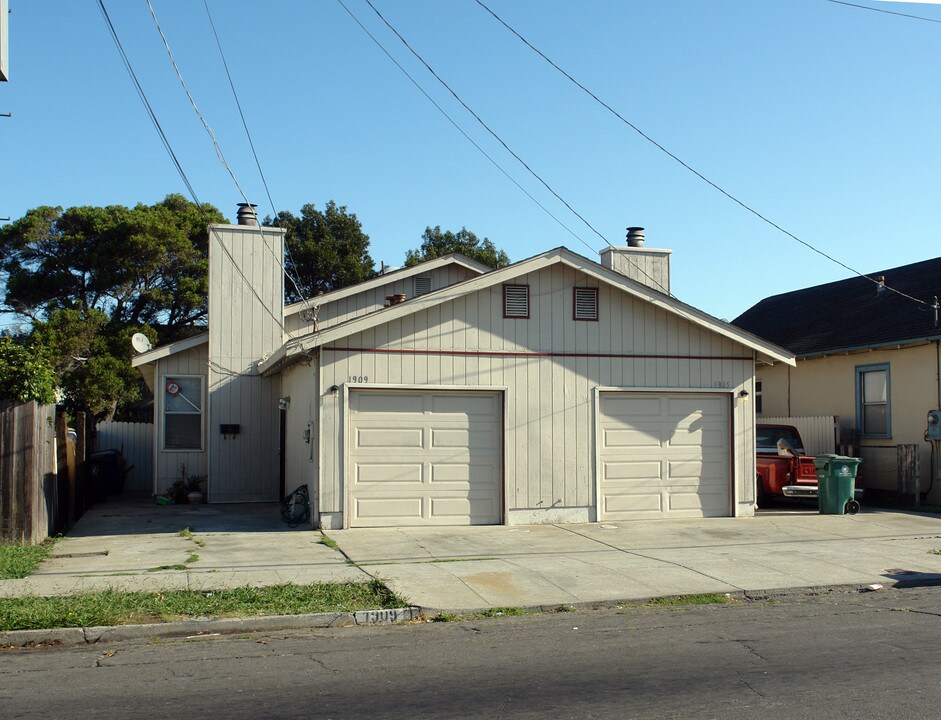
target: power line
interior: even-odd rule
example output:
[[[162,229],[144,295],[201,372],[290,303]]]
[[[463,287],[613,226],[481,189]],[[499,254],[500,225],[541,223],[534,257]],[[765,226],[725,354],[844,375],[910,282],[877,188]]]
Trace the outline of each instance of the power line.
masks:
[[[257,222],[257,214],[225,158],[221,148],[210,126],[198,108],[175,61],[172,51],[161,27],[152,4],[150,0],[146,1],[157,30],[162,40],[169,57],[172,66],[193,108],[211,139],[218,159],[228,172],[245,203]],[[285,276],[289,278],[298,290],[299,295],[304,298],[293,278],[284,266],[283,258],[278,258],[273,249],[269,247],[267,243],[263,243],[275,259]],[[239,274],[245,279],[254,294],[251,284],[239,269]],[[283,330],[283,319],[276,320]],[[235,262],[231,255],[226,251],[230,258]]]
[[[537,173],[516,153],[504,142],[502,138],[484,122],[481,118],[438,74],[379,11],[370,0],[364,0],[380,19],[399,39],[406,47],[448,91],[477,121],[481,126],[505,148],[534,177],[560,201],[590,229],[609,246],[613,246],[607,238],[601,233],[586,219],[579,213]]]
[[[868,10],[876,12],[935,23],[941,23],[941,20],[938,19],[892,11],[844,1],[845,0],[826,0],[829,2],[846,6]]]
[[[864,274],[805,241],[768,218],[736,197],[708,178],[669,150],[624,117],[617,111],[562,68],[531,43],[492,10],[481,0],[475,0],[476,3],[528,47],[559,72],[622,122],[646,140],[682,166],[732,201],[767,224],[830,261],[857,275],[913,301],[927,306],[930,304],[895,289],[881,284],[875,279]]]
[[[220,55],[234,99],[261,179],[272,210],[273,222],[277,223],[278,212],[275,205],[252,138],[234,83],[209,6],[208,0],[204,0],[204,5],[207,15]],[[301,289],[297,280],[288,272],[286,267],[282,264],[285,275],[290,280],[301,299],[305,304],[305,308],[309,309],[307,298]],[[284,246],[290,263],[296,273],[297,265],[295,261],[289,243],[285,242]]]
[[[105,6],[103,0],[98,0],[98,5],[124,65],[143,104],[166,150],[179,174],[195,203],[201,205],[194,189],[187,177],[146,95],[135,73]]]
[[[394,58],[382,44],[363,24],[342,0],[336,0],[363,31],[379,48],[385,55],[450,123],[457,130],[492,164],[509,180],[552,219],[575,238],[595,253],[599,252],[577,234],[543,205],[505,170],[502,166],[465,132],[463,128],[446,112],[399,62]]]

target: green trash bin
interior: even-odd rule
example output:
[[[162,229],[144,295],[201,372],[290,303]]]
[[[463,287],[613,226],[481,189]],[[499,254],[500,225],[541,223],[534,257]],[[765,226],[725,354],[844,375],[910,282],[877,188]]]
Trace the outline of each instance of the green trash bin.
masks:
[[[857,469],[861,459],[852,457],[826,454],[815,458],[814,462],[818,480],[818,505],[820,514],[855,514],[859,509],[859,504],[855,499],[855,480]]]

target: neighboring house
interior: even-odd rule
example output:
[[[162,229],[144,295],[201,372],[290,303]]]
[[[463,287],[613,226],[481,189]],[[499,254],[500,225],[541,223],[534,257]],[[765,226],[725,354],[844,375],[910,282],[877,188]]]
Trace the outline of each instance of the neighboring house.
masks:
[[[897,444],[917,444],[920,448],[920,474],[923,493],[931,483],[931,446],[925,439],[928,411],[941,406],[941,329],[934,304],[941,293],[941,257],[870,274],[882,284],[858,277],[774,296],[763,300],[734,320],[733,324],[791,350],[797,357],[796,367],[778,363],[758,368],[757,379],[760,384],[759,416],[839,415],[842,434],[859,444],[855,453],[864,459],[860,469],[864,487],[883,490],[897,489]],[[935,502],[941,501],[941,485],[936,481],[931,491]]]
[[[174,478],[170,471],[183,449],[173,447],[178,413],[189,412],[179,400],[188,371],[169,364],[176,355],[206,367],[208,417],[203,417],[210,502],[276,499],[280,487],[310,486],[315,522],[324,527],[495,524],[505,523],[619,521],[643,518],[753,515],[755,498],[754,379],[756,362],[794,364],[791,353],[676,300],[669,293],[669,251],[639,246],[604,250],[601,264],[560,248],[490,272],[460,255],[442,258],[275,311],[279,287],[250,283],[253,277],[281,271],[274,261],[282,235],[270,228],[216,225],[210,229],[210,296],[208,342],[179,349],[157,348],[134,361],[153,376],[159,432],[156,455],[158,490]],[[264,240],[273,252],[244,253]],[[227,358],[214,349],[225,338],[231,345]],[[248,347],[256,330],[267,339]]]

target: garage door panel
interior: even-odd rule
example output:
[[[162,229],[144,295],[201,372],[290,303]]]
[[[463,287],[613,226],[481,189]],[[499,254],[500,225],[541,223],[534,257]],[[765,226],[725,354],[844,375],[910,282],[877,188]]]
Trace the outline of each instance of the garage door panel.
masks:
[[[419,497],[405,497],[403,498],[387,498],[381,499],[358,498],[354,500],[354,510],[355,516],[372,526],[383,526],[403,524],[403,520],[411,520],[415,522],[420,522],[423,516],[423,499]]]
[[[606,447],[611,448],[640,448],[647,447],[659,449],[663,445],[659,430],[651,430],[645,431],[637,429],[604,429],[604,442]]]
[[[444,525],[491,524],[501,521],[502,495],[501,406],[499,394],[467,391],[395,392],[355,389],[350,392],[350,463],[353,479],[350,486],[351,526]]]
[[[482,416],[489,419],[496,413],[496,401],[495,397],[479,396],[471,396],[463,397],[443,395],[433,395],[429,404],[430,411],[439,416],[452,415],[465,416],[469,417]]]
[[[622,398],[608,395],[602,406],[602,420],[619,418],[628,412],[637,416],[659,417],[661,413],[661,400],[656,397],[646,397]]]
[[[421,485],[423,478],[423,465],[419,463],[406,464],[374,463],[355,463],[354,484],[374,484],[381,483],[387,485],[395,483],[408,483]]]
[[[661,493],[634,493],[606,496],[602,509],[605,514],[627,514],[660,515],[663,510]]]
[[[352,413],[388,413],[398,415],[410,413],[421,413],[423,409],[423,396],[405,393],[363,393],[358,396],[356,406],[352,408]]]
[[[381,428],[368,428],[360,427],[355,434],[355,447],[362,448],[423,448],[423,431],[419,428],[410,429],[404,428],[395,429]]]
[[[599,405],[599,422],[601,502],[602,519],[621,520],[668,516],[698,517],[730,514],[731,504],[731,427],[727,397],[701,394],[612,393],[601,393]],[[663,442],[652,442],[651,438],[663,438]]]
[[[612,461],[604,462],[602,476],[612,485],[619,480],[632,480],[651,479],[659,481],[661,474],[661,463],[657,460],[651,461]]]

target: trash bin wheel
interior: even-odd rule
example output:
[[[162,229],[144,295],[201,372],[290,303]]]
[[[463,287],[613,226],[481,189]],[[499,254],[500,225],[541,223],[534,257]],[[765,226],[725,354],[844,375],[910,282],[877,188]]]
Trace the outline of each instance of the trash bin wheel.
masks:
[[[845,506],[845,512],[851,514],[856,514],[860,509],[860,505],[858,501],[854,500],[849,500]]]

